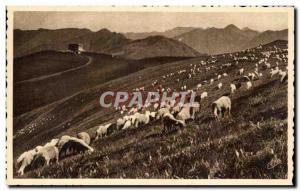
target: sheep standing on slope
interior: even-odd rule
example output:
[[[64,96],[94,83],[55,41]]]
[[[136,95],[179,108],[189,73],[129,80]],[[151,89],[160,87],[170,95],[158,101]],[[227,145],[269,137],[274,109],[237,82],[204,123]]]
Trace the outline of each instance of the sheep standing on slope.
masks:
[[[82,140],[87,144],[89,145],[91,141],[90,135],[89,134],[85,132],[82,132],[77,134],[77,138],[81,139]]]
[[[156,115],[156,119],[161,119],[166,113],[170,113],[170,109],[168,108],[162,108],[160,109],[159,109]]]
[[[234,84],[230,84],[231,89],[231,93],[235,93],[236,89],[236,85]]]
[[[94,152],[94,149],[88,145],[82,140],[75,137],[67,136],[69,135],[65,135],[61,137],[57,145],[59,152],[59,158],[63,158],[67,156],[80,153],[85,151]]]
[[[37,151],[36,157],[40,157],[40,156],[44,158],[46,161],[46,165],[49,165],[51,160],[54,159],[58,164],[59,156],[59,152],[57,147],[55,146],[50,145],[42,147],[36,149]]]
[[[120,130],[124,125],[126,121],[124,118],[125,118],[124,116],[123,118],[119,118],[116,123],[117,129]]]
[[[131,120],[127,120],[122,128],[123,129],[127,129],[131,127],[132,127],[132,121]]]
[[[184,104],[181,110],[178,114],[176,118],[183,121],[185,124],[186,122],[186,120],[190,119],[194,119],[196,114],[200,111],[200,104],[198,103],[193,103],[195,104],[186,103],[188,104]]]
[[[200,82],[197,86],[197,90],[199,90],[201,87],[202,86]]]
[[[226,111],[229,117],[231,115],[230,110],[231,112],[231,102],[230,98],[226,96],[223,96],[217,100],[216,101],[212,103],[212,107],[213,113],[216,119],[219,120],[219,115],[225,116]]]
[[[201,100],[202,100],[209,95],[208,94],[207,92],[203,92],[202,94],[201,92]]]
[[[17,172],[21,175],[25,174],[24,173],[25,168],[31,164],[33,160],[36,155],[36,153],[37,153],[35,149],[33,149],[28,151],[27,151],[20,155],[17,160],[17,165],[20,165],[20,167],[18,171]]]
[[[280,81],[282,83],[286,81],[288,76],[287,73],[287,72],[280,71],[279,74],[281,76]]]
[[[278,67],[275,68],[277,69],[271,69],[270,75],[271,73],[271,78],[275,75],[279,73],[280,71]]]
[[[182,127],[186,126],[185,125],[184,121],[175,119],[175,117],[170,113],[166,113],[163,117],[164,132],[166,132],[171,129],[172,129],[177,126]]]
[[[222,83],[219,83],[218,85],[218,89],[221,89],[222,87]]]
[[[150,112],[148,111],[146,111],[145,114],[137,113],[135,115],[135,119],[136,119],[134,123],[132,123],[136,126],[134,127],[138,127],[140,123],[141,124],[148,124],[150,120]]]
[[[246,81],[247,90],[251,89],[252,87],[252,83],[253,82],[249,81],[247,83]]]
[[[100,125],[97,130],[96,132],[96,136],[95,141],[99,139],[100,136],[101,138],[106,135],[107,135],[108,131],[108,129],[111,125],[111,123],[104,125]],[[89,144],[88,142],[87,144]]]
[[[241,68],[239,71],[239,75],[243,75],[244,73],[244,68]]]

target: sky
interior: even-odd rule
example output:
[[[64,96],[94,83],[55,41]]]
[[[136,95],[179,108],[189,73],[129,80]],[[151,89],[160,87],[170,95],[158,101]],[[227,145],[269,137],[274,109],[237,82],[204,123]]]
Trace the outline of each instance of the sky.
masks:
[[[230,13],[220,12],[216,13],[192,12],[66,12],[44,11],[22,11],[14,12],[14,29],[32,30],[42,28],[50,29],[69,28],[87,28],[93,31],[97,31],[104,28],[117,32],[142,32],[163,31],[177,27],[198,27],[205,28],[210,27],[223,28],[229,24],[233,24],[240,28],[248,27],[252,29],[260,31],[271,30],[280,30],[288,28],[288,17],[287,13],[271,12],[256,12]]]

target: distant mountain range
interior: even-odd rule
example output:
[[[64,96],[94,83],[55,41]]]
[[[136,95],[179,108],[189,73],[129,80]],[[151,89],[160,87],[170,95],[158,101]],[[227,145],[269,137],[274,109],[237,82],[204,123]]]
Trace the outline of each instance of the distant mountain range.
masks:
[[[86,51],[97,52],[103,52],[106,50],[127,44],[130,40],[125,37],[119,33],[111,32],[107,29],[103,29],[96,32],[93,32],[87,29],[64,28],[66,29],[49,30],[47,29],[30,30],[28,31],[18,30],[14,30],[14,57],[22,56],[28,54],[45,50],[66,50],[69,43],[81,43]]]
[[[197,51],[201,53],[210,54],[218,54],[239,51],[248,48],[256,47],[260,44],[266,44],[272,42],[276,40],[287,40],[288,36],[288,32],[287,29],[278,31],[273,31],[269,30],[267,31],[261,32],[251,29],[247,27],[241,29],[232,24],[231,24],[223,28],[214,28],[214,27],[205,29],[201,28],[185,27],[177,27],[171,30],[168,30],[164,32],[137,33],[125,33],[124,35],[128,38],[132,39],[143,38],[150,36],[159,34],[166,37],[175,39],[186,44]]]
[[[150,36],[164,36],[170,38],[172,38],[191,31],[197,28],[191,27],[176,27],[170,30],[167,30],[163,32],[149,32],[135,33],[133,32],[123,33],[125,37],[126,37],[133,40],[142,39],[146,38]]]
[[[288,40],[288,33],[287,29],[278,31],[272,31],[270,30],[262,32],[256,31],[249,28],[240,29],[234,25],[230,24],[224,28],[207,28],[207,29],[188,27],[179,27],[163,32],[135,33],[120,33],[112,32],[106,29],[102,29],[96,32],[85,29],[70,28],[51,30],[46,29],[30,30],[24,30],[14,29],[14,57],[18,57],[40,51],[45,50],[66,50],[69,43],[81,43],[86,51],[93,52],[109,53],[129,58],[136,59],[163,56],[186,57],[197,56],[203,54],[218,54],[239,51],[248,48],[254,47],[260,44],[266,44],[276,40]]]

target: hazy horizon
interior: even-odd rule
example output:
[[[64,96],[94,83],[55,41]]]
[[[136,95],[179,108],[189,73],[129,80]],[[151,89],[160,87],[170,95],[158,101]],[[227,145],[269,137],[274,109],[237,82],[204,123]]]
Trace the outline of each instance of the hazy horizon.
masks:
[[[34,30],[42,28],[47,29],[78,28],[84,28],[89,29],[92,31],[97,31],[105,28],[111,31],[124,33],[129,32],[163,32],[178,27],[212,28],[210,27],[223,28],[231,24],[236,26],[241,29],[247,27],[251,29],[259,31],[272,30],[282,30],[288,28],[288,17],[287,13],[271,12],[266,13],[260,12],[251,12],[247,13],[243,12],[238,13],[234,12],[230,13],[214,12],[215,13],[192,12],[68,12],[38,11],[31,12],[21,11],[14,13],[14,29],[30,30]]]

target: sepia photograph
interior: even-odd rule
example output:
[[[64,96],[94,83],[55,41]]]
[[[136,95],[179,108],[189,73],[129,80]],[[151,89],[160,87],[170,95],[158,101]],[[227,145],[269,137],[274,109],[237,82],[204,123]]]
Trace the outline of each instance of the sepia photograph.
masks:
[[[28,7],[7,6],[7,119],[7,185],[14,185],[179,185],[293,185],[294,171],[294,52],[294,7],[257,7],[153,6],[112,6],[103,7],[58,6]]]

